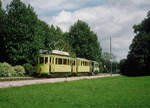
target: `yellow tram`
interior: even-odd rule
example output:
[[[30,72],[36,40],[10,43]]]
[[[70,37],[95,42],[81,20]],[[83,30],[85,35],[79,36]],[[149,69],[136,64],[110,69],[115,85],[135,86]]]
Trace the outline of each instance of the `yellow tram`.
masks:
[[[41,54],[38,58],[38,62],[36,68],[37,73],[41,74],[45,74],[64,73],[74,74],[81,73],[91,73],[97,71],[99,72],[99,67],[97,62],[95,61],[91,61],[86,59],[80,58],[73,58],[69,56],[69,53],[56,50],[52,50],[51,54]]]

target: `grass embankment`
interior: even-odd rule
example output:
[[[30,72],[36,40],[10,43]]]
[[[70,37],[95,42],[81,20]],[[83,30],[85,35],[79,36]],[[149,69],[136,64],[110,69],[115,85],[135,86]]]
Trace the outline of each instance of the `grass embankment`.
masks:
[[[112,77],[96,79],[84,80],[68,82],[49,84],[34,85],[21,87],[10,88],[4,89],[0,89],[0,108],[150,108],[150,77],[124,77],[120,76],[122,77]]]

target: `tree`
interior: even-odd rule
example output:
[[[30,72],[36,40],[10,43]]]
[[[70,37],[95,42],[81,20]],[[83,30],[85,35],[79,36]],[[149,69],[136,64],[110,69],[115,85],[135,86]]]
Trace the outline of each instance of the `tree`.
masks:
[[[134,26],[133,28],[136,35],[135,36],[133,40],[131,45],[130,46],[130,50],[128,54],[127,58],[121,67],[121,72],[126,75],[150,75],[150,11],[149,11],[146,18],[139,24]]]
[[[0,1],[0,62],[4,62],[4,57],[5,59],[4,55],[6,55],[4,49],[5,51],[5,46],[4,48],[5,44],[5,42],[7,41],[5,41],[7,29],[6,24],[6,14],[4,10],[2,8],[2,4],[1,0]]]
[[[75,52],[77,57],[85,58],[88,59],[98,61],[100,60],[101,52],[101,48],[98,42],[97,36],[94,32],[90,30],[90,28],[87,23],[86,23],[82,21],[79,20],[72,26],[71,27],[68,34],[68,40],[73,49],[73,52]]]
[[[52,24],[49,28],[48,26],[47,34],[45,40],[45,49],[49,51],[54,50],[58,50],[65,51],[69,52],[71,56],[75,57],[75,54],[72,50],[72,48],[69,43],[67,38],[68,34],[69,33],[63,33],[61,29],[58,27],[54,27]]]
[[[0,1],[0,11],[2,7],[2,3],[1,0]]]
[[[14,65],[29,63],[34,64],[36,63],[36,58],[38,54],[39,56],[39,49],[44,47],[44,37],[45,33],[43,33],[41,26],[44,23],[38,19],[36,14],[33,9],[30,5],[27,6],[19,0],[14,0],[7,6],[7,10],[6,10],[8,15],[7,20],[7,34],[6,39],[7,43],[5,43],[6,54],[7,62],[8,62]]]

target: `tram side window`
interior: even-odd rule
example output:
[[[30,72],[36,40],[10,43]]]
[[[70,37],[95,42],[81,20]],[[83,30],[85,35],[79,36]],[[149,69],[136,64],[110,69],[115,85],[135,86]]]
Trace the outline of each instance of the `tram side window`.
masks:
[[[58,60],[58,64],[62,64],[62,59],[60,57]]]
[[[58,64],[58,58],[56,58],[55,61],[56,64]]]
[[[50,58],[50,64],[51,62],[51,56]]]
[[[44,57],[40,57],[40,64],[43,64],[44,62]]]
[[[83,60],[81,64],[83,67],[85,64],[85,62]]]
[[[86,62],[86,66],[89,66],[89,64],[90,63]]]
[[[48,64],[48,57],[45,57],[45,64]]]
[[[67,63],[67,59],[63,59],[63,64],[66,65]]]
[[[54,64],[54,56],[52,59],[52,64]]]

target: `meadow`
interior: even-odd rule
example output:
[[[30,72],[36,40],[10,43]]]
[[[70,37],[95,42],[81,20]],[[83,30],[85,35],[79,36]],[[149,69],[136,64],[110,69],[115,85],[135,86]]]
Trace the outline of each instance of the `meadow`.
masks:
[[[32,85],[20,87],[14,87],[10,88],[0,89],[0,108],[150,108],[150,76],[140,77],[130,77],[120,76],[118,77],[111,77],[95,79],[88,79],[76,81],[48,84],[44,84]]]

